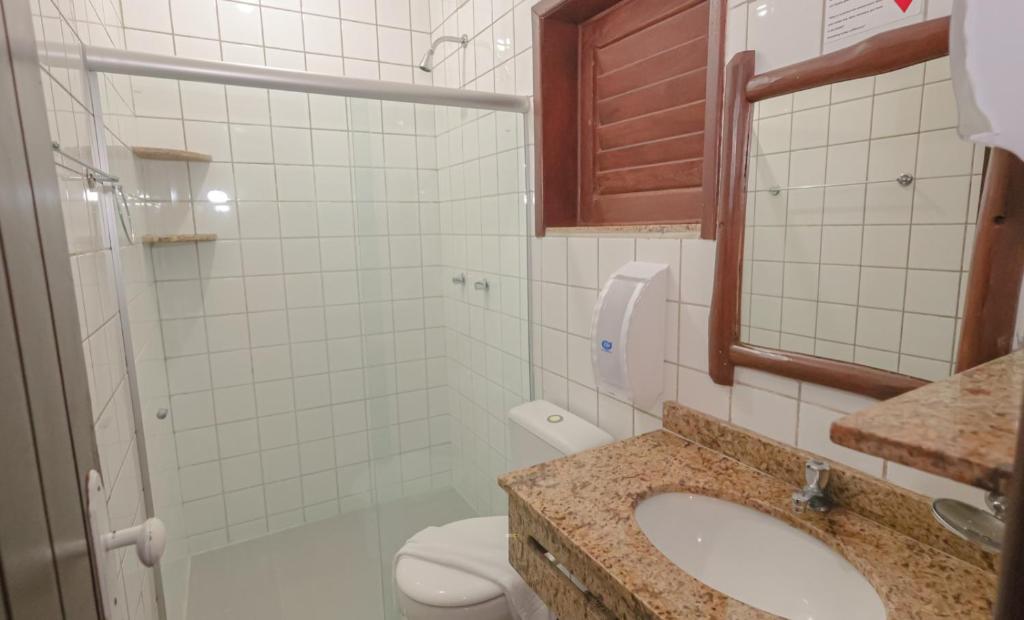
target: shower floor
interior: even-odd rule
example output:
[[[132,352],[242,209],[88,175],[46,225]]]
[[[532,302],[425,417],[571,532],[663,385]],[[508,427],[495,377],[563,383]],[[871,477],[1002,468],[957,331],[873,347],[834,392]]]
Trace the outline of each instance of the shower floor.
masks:
[[[394,554],[410,535],[425,527],[474,516],[473,510],[452,488],[395,501],[287,530],[199,555],[191,560],[186,620],[390,620],[400,618],[392,596],[391,562]]]

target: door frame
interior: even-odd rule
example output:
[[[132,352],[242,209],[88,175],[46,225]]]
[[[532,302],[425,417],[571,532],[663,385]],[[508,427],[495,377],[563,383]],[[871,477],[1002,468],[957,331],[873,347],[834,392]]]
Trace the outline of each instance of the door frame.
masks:
[[[3,404],[0,426],[0,517],[0,618],[14,620],[33,618],[100,619],[103,615],[89,540],[85,498],[85,473],[99,466],[87,378],[62,210],[53,157],[30,5],[27,0],[0,0],[0,187],[4,187],[0,202],[0,400]]]

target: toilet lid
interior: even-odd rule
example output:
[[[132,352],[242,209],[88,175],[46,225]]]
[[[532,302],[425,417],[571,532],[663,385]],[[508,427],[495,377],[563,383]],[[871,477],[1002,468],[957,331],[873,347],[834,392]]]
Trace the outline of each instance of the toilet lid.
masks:
[[[422,604],[441,607],[459,607],[479,604],[503,595],[502,589],[493,581],[453,568],[414,557],[402,556],[395,565],[395,577],[397,585],[406,596]],[[437,530],[444,530],[443,535],[446,542],[454,534],[456,539],[465,540],[469,544],[482,538],[490,540],[501,539],[507,541],[508,529],[508,517],[501,516],[468,519],[450,523],[435,529],[422,532],[416,537],[430,537],[432,533],[442,536]]]

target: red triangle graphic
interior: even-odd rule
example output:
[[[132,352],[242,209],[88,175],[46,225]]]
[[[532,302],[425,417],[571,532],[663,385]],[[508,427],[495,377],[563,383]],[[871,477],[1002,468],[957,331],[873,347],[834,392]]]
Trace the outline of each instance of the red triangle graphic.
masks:
[[[894,0],[897,6],[905,13],[913,2],[913,0]]]

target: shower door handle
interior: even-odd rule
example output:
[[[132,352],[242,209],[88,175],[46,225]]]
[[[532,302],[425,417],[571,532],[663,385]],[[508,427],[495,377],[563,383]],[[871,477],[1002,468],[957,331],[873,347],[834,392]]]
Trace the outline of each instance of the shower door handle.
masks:
[[[158,564],[166,548],[167,534],[165,524],[158,518],[152,517],[135,526],[115,530],[112,526],[108,508],[106,491],[102,477],[96,469],[88,471],[87,480],[86,510],[88,514],[88,534],[92,541],[92,554],[98,567],[98,582],[101,598],[103,617],[115,617],[119,605],[124,606],[124,601],[117,598],[115,583],[111,583],[108,573],[104,568],[110,563],[121,561],[121,554],[115,551],[121,547],[133,546],[140,563],[148,568]]]

